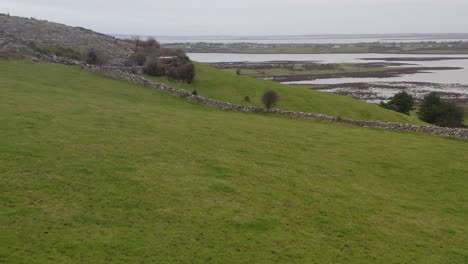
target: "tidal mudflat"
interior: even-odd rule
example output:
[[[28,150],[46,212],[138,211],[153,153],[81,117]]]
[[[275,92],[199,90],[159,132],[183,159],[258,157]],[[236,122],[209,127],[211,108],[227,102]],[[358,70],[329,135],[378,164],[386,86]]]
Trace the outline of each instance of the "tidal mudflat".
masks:
[[[376,54],[218,54],[189,54],[193,59],[211,64],[216,67],[228,70],[241,69],[241,74],[249,75],[253,77],[272,80],[286,84],[295,85],[303,85],[323,91],[351,96],[372,103],[378,103],[386,100],[397,92],[405,90],[420,98],[429,92],[436,91],[444,98],[464,103],[468,102],[468,57],[463,55],[452,55]]]
[[[468,105],[468,85],[454,84],[421,83],[413,82],[406,82],[402,83],[394,82],[373,82],[371,83],[349,83],[330,85],[320,88],[317,90],[338,94],[345,95],[371,103],[379,103],[383,101],[386,102],[388,98],[392,97],[395,94],[402,91],[406,91],[414,96],[417,100],[421,100],[426,95],[431,92],[437,92],[442,98],[451,100]]]

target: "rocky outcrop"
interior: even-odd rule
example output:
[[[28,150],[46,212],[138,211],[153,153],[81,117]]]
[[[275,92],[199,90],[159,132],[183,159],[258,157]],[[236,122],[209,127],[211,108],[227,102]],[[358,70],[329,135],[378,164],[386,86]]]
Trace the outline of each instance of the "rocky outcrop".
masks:
[[[383,129],[396,131],[415,132],[457,138],[468,139],[468,129],[458,128],[447,128],[431,126],[422,126],[406,124],[360,120],[353,120],[321,114],[293,111],[278,109],[267,109],[262,107],[241,105],[216,100],[195,95],[185,90],[174,88],[164,84],[155,82],[148,80],[141,75],[141,67],[98,66],[85,64],[80,62],[63,58],[53,57],[49,57],[38,54],[37,60],[52,63],[58,63],[68,65],[79,65],[84,68],[87,68],[97,73],[149,87],[163,91],[173,95],[185,98],[189,101],[202,104],[215,108],[228,111],[234,111],[250,113],[266,113],[284,116],[331,122],[353,125],[362,127]]]
[[[114,59],[123,58],[130,52],[132,52],[132,48],[130,44],[110,36],[95,32],[91,30],[79,27],[74,27],[42,20],[12,16],[0,14],[0,46],[8,44],[9,45],[26,45],[33,40],[37,45],[42,47],[55,46],[67,47],[83,52],[92,49],[98,50],[103,52]]]

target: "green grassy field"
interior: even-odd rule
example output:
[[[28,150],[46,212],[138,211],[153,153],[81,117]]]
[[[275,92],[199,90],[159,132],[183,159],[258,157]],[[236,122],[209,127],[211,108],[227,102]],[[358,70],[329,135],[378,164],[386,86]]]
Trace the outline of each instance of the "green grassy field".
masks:
[[[185,101],[148,88],[105,78],[75,67],[17,62],[0,62],[0,263],[465,263],[468,257],[467,236],[468,141],[419,134],[403,133],[264,115],[220,111]]]
[[[222,71],[202,64],[196,63],[197,74],[193,84],[176,83],[164,78],[148,78],[190,91],[197,90],[198,94],[206,97],[238,104],[261,105],[261,97],[264,92],[269,89],[273,89],[277,91],[281,98],[277,107],[290,110],[325,114],[360,120],[377,120],[384,121],[417,124],[425,124],[416,118],[382,108],[376,105],[368,104],[353,98],[316,91],[301,86],[293,87],[272,81],[259,80],[243,76],[238,76],[229,72]],[[251,104],[244,101],[245,95],[251,97]]]

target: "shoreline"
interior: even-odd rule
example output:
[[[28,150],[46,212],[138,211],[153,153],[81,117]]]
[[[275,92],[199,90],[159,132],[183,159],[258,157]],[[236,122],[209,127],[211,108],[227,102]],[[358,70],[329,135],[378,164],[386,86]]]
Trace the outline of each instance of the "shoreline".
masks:
[[[434,61],[455,60],[468,60],[468,57],[389,57],[385,58],[359,58],[360,60],[369,61],[382,61],[391,62],[396,61],[403,62],[401,61],[415,62]],[[427,55],[429,54],[424,54]]]
[[[250,75],[251,77],[258,78],[266,77],[270,80],[281,82],[310,81],[308,80],[328,79],[351,78],[386,78],[399,77],[403,75],[407,75],[427,72],[431,71],[450,70],[458,70],[464,68],[458,67],[413,67],[411,68],[407,68],[391,69],[376,71],[351,72],[335,73],[318,74],[290,75],[278,75],[272,76],[254,75]]]
[[[339,55],[352,54],[379,54],[386,55],[390,54],[401,55],[468,55],[468,50],[464,50],[463,52],[453,51],[455,52],[426,52],[428,53],[420,52],[404,52],[392,51],[386,52],[364,51],[360,51],[352,52],[354,51],[344,52],[274,52],[276,51],[268,52],[256,52],[242,51],[206,50],[185,50],[186,53],[211,54],[244,54],[253,55],[257,54],[272,55],[276,54],[293,55],[298,55],[302,54],[307,55],[318,55],[335,54]]]
[[[422,82],[387,82],[383,81],[379,82],[368,83],[364,82],[360,83],[348,83],[325,85],[310,89],[342,95],[349,96],[359,100],[365,101],[369,103],[379,103],[382,101],[387,101],[392,94],[402,91],[406,91],[413,95],[417,101],[421,101],[424,95],[434,91],[438,93],[443,99],[450,100],[463,105],[468,105],[468,85],[458,84],[446,84]]]
[[[228,70],[234,70],[241,69],[241,71],[250,70],[250,73],[245,73],[241,75],[260,79],[264,79],[282,82],[311,81],[321,79],[354,78],[387,78],[398,77],[406,75],[435,71],[450,70],[459,70],[463,67],[430,67],[418,66],[415,64],[400,62],[378,62],[356,63],[320,63],[317,61],[287,61],[248,62],[229,62],[207,63],[209,65],[219,69]],[[282,73],[274,72],[268,72],[279,69],[285,72]],[[297,69],[298,64],[302,66],[302,70]],[[343,67],[350,67],[353,69],[343,69]]]

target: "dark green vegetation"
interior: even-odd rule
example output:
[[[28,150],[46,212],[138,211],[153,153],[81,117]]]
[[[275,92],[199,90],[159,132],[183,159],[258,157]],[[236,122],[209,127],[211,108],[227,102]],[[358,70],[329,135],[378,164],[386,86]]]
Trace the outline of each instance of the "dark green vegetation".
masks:
[[[467,126],[468,126],[468,104],[463,105],[461,106],[464,110],[464,125]]]
[[[440,43],[432,42],[406,43],[366,43],[344,44],[267,44],[245,43],[183,43],[167,44],[163,47],[181,49],[189,53],[236,53],[259,54],[322,54],[345,53],[393,53],[416,54],[468,54],[468,41],[462,42],[444,42]]]
[[[449,127],[461,127],[463,123],[464,119],[464,109],[453,102],[447,101],[442,100],[436,92],[433,92],[425,96],[421,105],[419,108],[418,113],[419,118],[424,121],[438,126]]]
[[[47,55],[54,55],[58,56],[72,59],[79,60],[81,57],[80,51],[73,49],[73,48],[56,45],[49,46],[45,47],[41,47],[37,45],[34,41],[30,41],[28,45],[32,49],[37,52]]]
[[[280,98],[277,92],[273,90],[269,90],[265,92],[262,97],[262,101],[265,107],[265,108],[270,109],[274,107],[276,105]],[[250,99],[245,99],[246,102],[250,101]]]
[[[86,63],[91,64],[97,64],[98,62],[98,58],[97,53],[93,50],[92,50],[88,52],[87,55],[86,59]]]
[[[161,49],[160,45],[153,37],[141,42],[138,38],[134,40],[126,40],[126,42],[131,43],[134,47],[134,53],[126,60],[125,65],[128,66],[144,66],[143,70],[145,74],[152,76],[158,76],[156,77],[166,76],[173,80],[186,82],[187,83],[191,83],[195,76],[195,68],[193,64],[186,54],[182,50],[166,49]]]
[[[405,90],[396,94],[388,100],[390,101],[386,103],[382,102],[380,105],[385,108],[409,115],[412,110],[414,109],[415,99],[412,95],[408,94]]]
[[[270,89],[276,90],[281,98],[277,106],[279,108],[297,111],[309,112],[326,114],[354,119],[373,120],[418,124],[424,124],[416,118],[382,108],[376,105],[368,104],[352,98],[315,91],[304,87],[292,87],[287,85],[283,85],[276,82],[260,80],[222,71],[199,63],[195,63],[197,75],[192,84],[186,84],[169,80],[165,78],[152,78],[154,79],[191,92],[196,89],[198,94],[206,97],[238,104],[253,105],[263,106],[261,98],[264,92]],[[250,102],[244,99],[249,96]]]
[[[195,77],[195,67],[187,56],[178,56],[166,61],[161,59],[153,60],[146,64],[143,70],[145,74],[156,77],[166,76],[172,80],[177,81],[182,81],[189,84],[192,82]]]
[[[17,62],[0,62],[0,244],[0,263],[11,263],[315,263],[462,263],[468,258],[467,235],[468,141],[417,134],[403,133],[255,114],[224,112],[188,102],[148,88],[101,77],[75,67]]]

